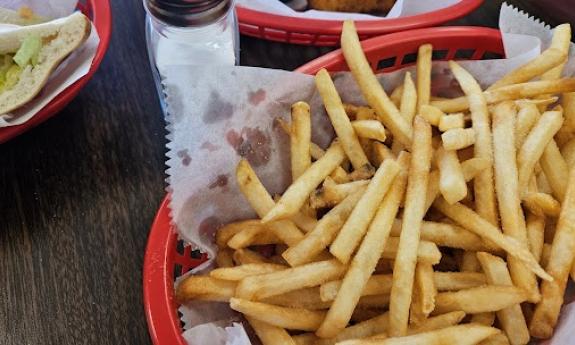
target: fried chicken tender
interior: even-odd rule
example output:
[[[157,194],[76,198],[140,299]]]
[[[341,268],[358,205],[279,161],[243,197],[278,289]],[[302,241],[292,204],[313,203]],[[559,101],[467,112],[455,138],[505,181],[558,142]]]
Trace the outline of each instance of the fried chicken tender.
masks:
[[[319,10],[345,12],[360,12],[364,13],[373,12],[385,12],[389,11],[395,2],[395,0],[309,0],[309,4],[311,8]]]

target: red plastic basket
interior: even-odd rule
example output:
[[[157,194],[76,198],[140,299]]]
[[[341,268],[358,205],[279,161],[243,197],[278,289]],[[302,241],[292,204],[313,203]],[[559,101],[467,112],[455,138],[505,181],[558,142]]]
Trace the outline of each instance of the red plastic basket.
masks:
[[[65,107],[79,92],[91,78],[98,68],[108,48],[109,44],[112,27],[112,21],[109,0],[79,0],[76,8],[91,19],[98,32],[100,40],[98,48],[89,71],[86,75],[64,90],[28,121],[20,125],[2,128],[0,130],[0,143],[5,142],[40,124],[48,119],[52,117]]]
[[[178,305],[174,299],[174,279],[205,261],[206,257],[193,252],[178,237],[171,224],[167,196],[161,205],[150,232],[145,256],[143,278],[145,308],[150,334],[155,345],[187,345],[181,335],[182,329],[177,309]],[[378,72],[386,72],[414,64],[418,47],[425,43],[433,44],[434,52],[433,57],[437,60],[460,59],[483,59],[503,56],[504,52],[500,32],[496,29],[464,27],[445,27],[414,30],[409,32],[396,33],[371,39],[361,43],[373,69]],[[333,71],[348,70],[341,52],[337,50],[315,60],[299,68],[299,72],[313,74],[323,67]]]
[[[237,6],[240,32],[246,35],[268,40],[304,45],[323,46],[338,46],[343,22],[335,20],[326,20],[299,18],[271,14],[264,12]],[[464,16],[471,12],[481,5],[484,0],[463,0],[446,8],[422,14],[399,18],[356,22],[358,33],[361,39],[402,31],[436,26]]]

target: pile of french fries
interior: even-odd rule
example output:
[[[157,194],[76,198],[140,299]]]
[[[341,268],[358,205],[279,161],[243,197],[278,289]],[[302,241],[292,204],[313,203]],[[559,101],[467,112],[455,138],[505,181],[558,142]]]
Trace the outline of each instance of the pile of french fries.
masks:
[[[217,234],[217,268],[205,276],[190,276],[179,284],[176,296],[183,303],[192,299],[228,302],[233,309],[244,315],[264,345],[287,344],[527,344],[531,338],[550,338],[556,326],[570,271],[575,279],[575,170],[569,169],[575,161],[575,79],[560,77],[567,60],[571,36],[570,25],[557,26],[549,49],[483,91],[473,76],[453,60],[448,63],[465,96],[453,99],[438,99],[431,95],[432,45],[426,44],[419,48],[416,81],[406,72],[404,83],[388,96],[377,80],[363,52],[353,22],[345,22],[340,45],[348,65],[369,107],[343,103],[327,70],[321,70],[314,78],[337,137],[325,151],[311,141],[310,107],[302,101],[293,105],[291,123],[282,123],[290,136],[292,185],[278,198],[269,194],[245,159],[239,163],[236,173],[239,188],[260,218],[236,222],[221,228]]]

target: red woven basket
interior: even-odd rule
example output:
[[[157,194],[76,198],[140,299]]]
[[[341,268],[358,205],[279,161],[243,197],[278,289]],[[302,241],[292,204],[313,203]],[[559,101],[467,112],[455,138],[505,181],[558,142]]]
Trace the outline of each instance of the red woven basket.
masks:
[[[181,335],[182,329],[177,309],[178,305],[174,299],[174,279],[207,260],[205,256],[193,251],[179,239],[171,223],[168,205],[168,197],[161,205],[150,232],[145,256],[143,278],[145,310],[151,337],[155,345],[187,345]],[[462,59],[484,59],[502,57],[504,52],[500,32],[496,29],[464,27],[444,27],[438,28],[422,29],[392,34],[375,38],[362,42],[362,46],[373,69],[378,72],[389,72],[415,63],[418,47],[425,43],[432,43],[434,50],[433,58],[437,60]],[[313,74],[323,67],[331,71],[348,70],[340,49],[315,60],[299,68],[299,72]]]
[[[65,107],[79,92],[91,78],[98,68],[108,48],[109,44],[112,27],[112,21],[109,0],[79,0],[76,8],[91,19],[98,33],[100,40],[98,48],[89,71],[86,75],[64,90],[28,121],[20,125],[2,128],[0,128],[0,143],[5,142],[40,124],[48,119],[52,117]]]
[[[327,20],[300,18],[278,15],[237,6],[240,32],[246,35],[268,40],[297,44],[319,46],[338,46],[343,22],[335,20]],[[436,26],[464,16],[471,12],[481,5],[484,0],[463,0],[455,4],[443,9],[417,15],[399,18],[356,22],[357,30],[361,40],[384,34],[421,28]]]

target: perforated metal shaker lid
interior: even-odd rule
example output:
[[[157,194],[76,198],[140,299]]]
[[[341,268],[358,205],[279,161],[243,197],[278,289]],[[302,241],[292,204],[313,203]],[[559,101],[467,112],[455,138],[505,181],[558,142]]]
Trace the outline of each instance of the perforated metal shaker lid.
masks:
[[[150,14],[159,20],[169,25],[182,27],[202,25],[208,24],[217,20],[228,12],[232,4],[232,0],[144,0],[145,5]]]

